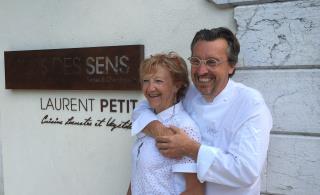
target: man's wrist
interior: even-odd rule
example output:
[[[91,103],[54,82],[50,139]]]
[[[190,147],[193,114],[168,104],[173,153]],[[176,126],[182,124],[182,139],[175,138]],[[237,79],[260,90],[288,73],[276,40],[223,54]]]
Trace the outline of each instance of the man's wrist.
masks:
[[[185,155],[190,157],[194,160],[196,161],[197,159],[198,154],[201,144],[197,142],[196,141],[191,139],[189,143],[186,148]]]

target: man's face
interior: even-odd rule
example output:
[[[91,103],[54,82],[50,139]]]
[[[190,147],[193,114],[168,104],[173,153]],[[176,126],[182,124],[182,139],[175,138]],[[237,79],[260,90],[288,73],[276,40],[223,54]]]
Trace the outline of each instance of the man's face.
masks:
[[[220,63],[216,66],[212,67],[208,66],[202,62],[199,66],[191,65],[191,75],[193,83],[207,101],[211,101],[224,89],[227,84],[229,78],[229,74],[230,74],[234,71],[234,67],[229,64],[227,59],[227,51],[228,43],[223,39],[218,39],[213,41],[198,41],[194,46],[192,50],[192,56],[198,58],[202,60],[206,60],[210,58],[216,59]]]

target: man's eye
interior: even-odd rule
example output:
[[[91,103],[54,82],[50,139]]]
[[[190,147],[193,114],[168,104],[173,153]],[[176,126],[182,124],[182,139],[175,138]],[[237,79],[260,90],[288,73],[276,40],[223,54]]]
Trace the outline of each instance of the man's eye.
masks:
[[[150,80],[145,79],[141,81],[144,83],[150,82],[148,81]]]
[[[196,65],[200,64],[200,61],[197,59],[191,59],[190,62],[191,64],[195,64]]]
[[[217,60],[213,59],[208,59],[206,62],[206,64],[210,66],[210,65],[213,66],[217,64]]]

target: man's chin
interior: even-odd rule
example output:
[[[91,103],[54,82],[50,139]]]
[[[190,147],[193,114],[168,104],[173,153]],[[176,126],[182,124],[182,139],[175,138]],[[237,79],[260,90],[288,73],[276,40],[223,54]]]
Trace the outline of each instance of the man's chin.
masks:
[[[200,89],[198,89],[201,94],[206,96],[211,94],[211,90],[199,88]]]
[[[206,85],[208,84],[197,84],[196,86],[199,91],[203,91],[203,92],[207,91],[207,92],[211,90],[212,88],[213,87]]]
[[[196,87],[201,94],[206,96],[211,94],[212,92],[212,86],[209,87],[208,85],[203,86],[205,85],[196,85]]]

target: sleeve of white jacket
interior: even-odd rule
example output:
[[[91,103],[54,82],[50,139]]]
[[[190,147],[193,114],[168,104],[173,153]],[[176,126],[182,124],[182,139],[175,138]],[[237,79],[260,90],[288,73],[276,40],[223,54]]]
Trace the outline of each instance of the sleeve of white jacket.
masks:
[[[258,106],[252,114],[246,116],[242,123],[236,128],[236,132],[229,146],[227,151],[223,151],[219,148],[205,145],[201,145],[198,153],[197,162],[197,169],[198,177],[201,182],[211,182],[232,187],[244,187],[252,185],[260,176],[267,154],[270,131],[272,127],[272,120],[271,115],[267,107],[263,104]]]
[[[147,101],[146,100],[142,100],[137,106],[134,110],[132,116],[132,128],[131,132],[132,136],[136,135],[143,130],[146,125],[155,120],[158,120],[156,116],[150,107]]]

